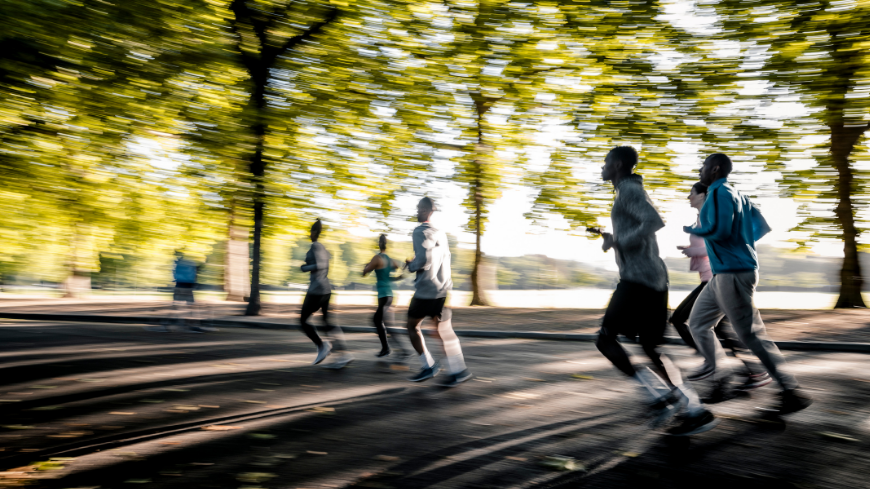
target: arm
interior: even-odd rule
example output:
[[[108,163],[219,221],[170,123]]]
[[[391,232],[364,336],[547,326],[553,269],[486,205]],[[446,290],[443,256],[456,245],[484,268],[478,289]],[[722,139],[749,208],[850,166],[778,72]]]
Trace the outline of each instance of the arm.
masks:
[[[414,259],[408,262],[408,270],[412,272],[416,272],[420,270],[427,269],[431,266],[431,249],[434,245],[434,241],[426,237],[422,229],[419,229],[414,231],[412,238],[414,251],[415,255]]]
[[[697,227],[693,227],[687,226],[683,228],[685,232],[717,241],[721,241],[730,237],[734,218],[734,205],[727,192],[720,192],[721,188],[718,188],[713,191],[713,195],[706,201],[702,209],[701,225]]]
[[[315,246],[313,244],[307,253],[304,264],[300,267],[303,272],[310,272],[315,271],[317,268],[313,247]]]
[[[365,276],[378,268],[382,260],[379,255],[375,255],[372,259],[369,264],[366,265],[362,273],[362,276]]]
[[[614,236],[613,245],[619,249],[627,249],[635,247],[641,244],[644,237],[651,235],[664,227],[665,225],[661,217],[646,195],[644,194],[639,196],[635,201],[625,206],[627,213],[633,217],[639,224],[635,227],[621,231],[618,235]]]
[[[682,250],[683,254],[689,257],[707,256],[706,247],[688,247]]]

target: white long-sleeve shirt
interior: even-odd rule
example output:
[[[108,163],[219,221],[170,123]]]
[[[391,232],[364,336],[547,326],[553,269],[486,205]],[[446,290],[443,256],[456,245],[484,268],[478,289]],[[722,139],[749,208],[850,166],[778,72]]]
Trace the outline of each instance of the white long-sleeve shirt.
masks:
[[[413,246],[415,256],[408,266],[409,271],[416,273],[414,298],[422,299],[435,299],[444,298],[452,288],[451,267],[451,257],[446,234],[435,228],[428,222],[424,222],[414,229],[412,236]]]

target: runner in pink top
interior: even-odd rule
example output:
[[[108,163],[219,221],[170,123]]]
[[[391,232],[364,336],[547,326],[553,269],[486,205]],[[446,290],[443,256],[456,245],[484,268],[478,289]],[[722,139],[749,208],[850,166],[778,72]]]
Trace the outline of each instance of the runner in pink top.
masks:
[[[690,270],[699,272],[701,282],[677,307],[669,320],[686,344],[697,350],[696,344],[687,324],[692,308],[701,292],[713,276],[704,239],[690,233],[690,245],[677,247],[690,259]],[[736,389],[740,391],[746,391],[769,384],[772,380],[764,367],[754,359],[748,359],[749,351],[738,339],[727,319],[723,319],[715,328],[716,334],[726,349],[730,350],[731,354],[742,361],[745,367],[746,381]],[[716,383],[712,392],[707,398],[702,400],[705,403],[714,403],[723,401],[734,397],[729,388],[730,378]],[[691,206],[699,210],[703,206],[707,196],[707,186],[699,182],[693,186],[689,196]],[[706,378],[698,373],[707,371],[702,366],[698,371],[687,376],[688,380],[696,381]],[[695,227],[700,226],[700,221],[696,220]]]

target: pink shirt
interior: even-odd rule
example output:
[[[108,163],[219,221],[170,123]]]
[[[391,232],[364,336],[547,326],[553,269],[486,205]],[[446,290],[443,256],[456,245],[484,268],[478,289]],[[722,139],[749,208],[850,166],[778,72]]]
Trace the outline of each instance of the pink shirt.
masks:
[[[690,271],[698,271],[702,282],[707,282],[712,279],[713,275],[711,269],[704,239],[702,237],[690,234],[690,246],[684,250],[685,254],[691,258],[690,265]],[[700,227],[699,218],[694,225],[694,227]]]

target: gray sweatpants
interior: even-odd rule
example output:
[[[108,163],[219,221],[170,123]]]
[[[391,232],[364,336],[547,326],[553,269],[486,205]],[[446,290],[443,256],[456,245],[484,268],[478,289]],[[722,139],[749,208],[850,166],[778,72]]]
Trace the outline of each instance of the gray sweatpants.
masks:
[[[689,320],[689,327],[698,347],[698,351],[704,358],[706,363],[715,367],[725,354],[713,331],[714,326],[726,315],[740,340],[753,352],[783,389],[793,389],[799,386],[795,377],[784,370],[785,360],[775,344],[767,335],[765,327],[758,310],[755,306],[753,298],[758,281],[758,271],[741,272],[716,274],[701,293],[693,307]]]

